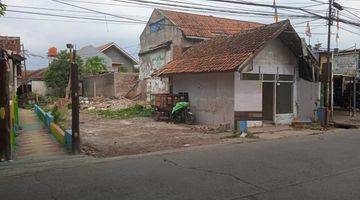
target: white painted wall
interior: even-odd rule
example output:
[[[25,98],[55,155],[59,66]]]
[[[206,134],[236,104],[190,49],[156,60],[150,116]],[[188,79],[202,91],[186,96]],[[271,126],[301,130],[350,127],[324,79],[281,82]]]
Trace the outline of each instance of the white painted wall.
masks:
[[[259,73],[259,68],[262,74],[276,74],[279,68],[279,74],[289,75],[293,75],[295,67],[297,64],[297,59],[295,55],[291,52],[289,48],[282,43],[280,39],[275,39],[271,41],[267,45],[254,59],[250,66],[251,70],[248,72],[255,73]]]
[[[235,111],[262,111],[262,83],[261,81],[253,80],[241,80],[240,77],[240,73],[235,72],[237,73],[234,73],[234,82],[235,84],[234,89],[235,99],[234,103],[235,107]]]
[[[276,74],[289,75],[294,75],[299,74],[296,72],[297,60],[295,55],[291,52],[289,48],[282,43],[280,39],[274,39],[268,43],[264,49],[254,58],[252,62],[248,65],[246,73]],[[235,82],[234,80],[235,88],[235,111],[262,111],[262,84],[260,81],[240,80],[240,74],[235,72]],[[293,94],[288,94],[293,96],[293,113],[285,114],[277,114],[274,119],[275,123],[280,124],[290,124],[295,116],[297,112],[296,105],[296,96],[297,98],[296,81],[293,87]],[[249,126],[257,126],[262,125],[262,122],[256,121],[249,122]]]
[[[173,87],[174,93],[184,92],[188,92],[192,111],[194,112],[197,122],[216,126],[229,124],[232,128],[234,125],[234,77],[233,73],[203,73],[199,74],[182,74],[173,76]]]
[[[47,87],[45,81],[31,81],[32,92],[38,95],[43,96],[44,96],[48,95],[50,91]]]

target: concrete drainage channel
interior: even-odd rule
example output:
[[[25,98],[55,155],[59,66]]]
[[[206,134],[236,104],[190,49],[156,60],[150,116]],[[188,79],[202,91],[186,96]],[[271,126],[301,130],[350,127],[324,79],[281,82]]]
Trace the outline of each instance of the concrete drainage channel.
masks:
[[[357,125],[350,124],[340,123],[334,123],[334,127],[336,128],[347,129],[357,129],[360,127]]]
[[[34,106],[35,113],[38,117],[44,124],[46,128],[65,149],[69,152],[71,152],[72,146],[72,137],[71,130],[63,130],[54,122],[54,118],[51,114],[46,112],[43,110],[37,105]]]

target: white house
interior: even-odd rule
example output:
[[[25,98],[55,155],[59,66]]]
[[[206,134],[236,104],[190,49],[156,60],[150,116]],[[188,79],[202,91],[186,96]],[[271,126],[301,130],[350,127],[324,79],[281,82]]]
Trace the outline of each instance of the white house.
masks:
[[[265,121],[277,124],[288,124],[297,118],[312,118],[320,97],[319,68],[316,60],[310,51],[302,42],[288,20],[273,24],[266,25],[231,36],[219,37],[199,43],[185,52],[182,56],[166,65],[153,75],[169,78],[173,93],[188,93],[191,107],[199,123],[214,125],[227,125],[235,128],[239,121],[247,121],[249,126],[261,126]]]

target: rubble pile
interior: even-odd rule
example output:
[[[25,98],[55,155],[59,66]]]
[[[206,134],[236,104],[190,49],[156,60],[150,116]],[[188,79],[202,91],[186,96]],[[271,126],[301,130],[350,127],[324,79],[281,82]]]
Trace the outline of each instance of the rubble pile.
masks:
[[[85,97],[81,97],[80,100],[80,105],[82,110],[116,110],[128,108],[140,103],[137,101],[130,100],[125,98],[113,98],[97,97],[93,98]]]

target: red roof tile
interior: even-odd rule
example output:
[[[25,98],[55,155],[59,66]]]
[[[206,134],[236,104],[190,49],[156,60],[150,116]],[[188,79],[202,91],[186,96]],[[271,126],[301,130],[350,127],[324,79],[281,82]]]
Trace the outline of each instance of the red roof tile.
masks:
[[[45,78],[44,77],[45,72],[49,69],[47,68],[41,68],[43,69],[33,70],[28,70],[27,73],[27,80],[44,81]],[[23,70],[21,80],[21,84],[25,84],[25,73]]]
[[[0,48],[2,48],[6,50],[9,50],[13,51],[17,53],[21,53],[21,50],[20,37],[12,37],[4,36],[0,36]]]
[[[254,22],[243,21],[231,19],[208,16],[188,13],[180,12],[165,10],[158,10],[161,12],[171,21],[180,28],[185,36],[190,36],[210,38],[215,37],[219,35],[232,35],[240,32],[241,31],[261,26],[262,24]]]
[[[166,65],[153,74],[156,75],[163,75],[179,73],[188,73],[211,72],[234,71],[249,58],[254,55],[265,46],[266,43],[272,39],[278,36],[287,29],[293,30],[288,20],[273,24],[267,25],[240,33],[232,36],[224,37],[217,37],[210,40],[204,41],[187,50],[182,56]]]

